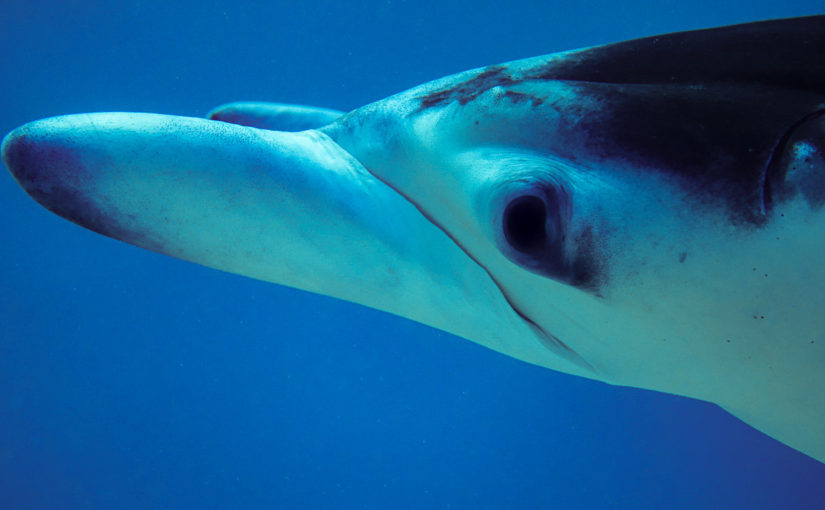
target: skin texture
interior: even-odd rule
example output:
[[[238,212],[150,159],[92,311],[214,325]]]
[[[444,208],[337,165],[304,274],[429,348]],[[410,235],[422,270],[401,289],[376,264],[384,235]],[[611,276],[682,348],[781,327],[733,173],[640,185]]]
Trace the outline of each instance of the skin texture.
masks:
[[[3,140],[3,160],[25,191],[56,214],[110,237],[215,268],[361,303],[448,331],[530,363],[615,384],[642,387],[715,402],[766,433],[818,459],[825,460],[825,356],[822,242],[825,225],[825,76],[820,62],[825,45],[825,17],[810,17],[675,34],[524,60],[466,72],[432,82],[341,116],[328,112],[331,123],[319,129],[287,133],[284,112],[296,123],[319,128],[318,109],[251,103],[218,107],[209,120],[146,114],[112,113],[58,117],[21,126]]]

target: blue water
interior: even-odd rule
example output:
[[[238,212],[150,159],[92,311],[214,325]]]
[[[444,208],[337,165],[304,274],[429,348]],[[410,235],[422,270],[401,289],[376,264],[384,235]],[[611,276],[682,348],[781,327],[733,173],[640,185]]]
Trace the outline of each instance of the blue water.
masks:
[[[7,173],[0,176],[0,509],[222,508],[560,508],[824,508],[825,466],[770,439],[712,405],[648,391],[612,387],[527,365],[439,331],[357,306],[184,263],[98,236],[46,212],[22,193]],[[28,121],[57,114],[104,110],[147,111],[199,116],[229,99],[273,100],[351,109],[429,80],[478,66],[650,34],[823,11],[822,0],[703,2],[632,1],[628,2],[372,1],[250,2],[242,8],[229,1],[4,1],[0,13],[0,133]]]

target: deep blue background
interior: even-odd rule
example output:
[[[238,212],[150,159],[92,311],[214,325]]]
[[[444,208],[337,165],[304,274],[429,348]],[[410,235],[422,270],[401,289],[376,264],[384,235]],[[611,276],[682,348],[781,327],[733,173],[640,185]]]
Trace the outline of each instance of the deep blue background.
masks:
[[[824,508],[825,466],[760,434],[712,405],[657,393],[608,386],[530,366],[432,329],[368,309],[195,266],[106,239],[51,215],[25,196],[5,172],[0,172],[0,509],[204,508]],[[199,116],[229,99],[275,100],[350,109],[440,76],[487,64],[656,33],[823,11],[822,0],[705,2],[634,1],[630,2],[368,1],[249,2],[240,7],[229,1],[2,2],[0,7],[0,133],[27,121],[57,114],[105,110],[149,111]]]

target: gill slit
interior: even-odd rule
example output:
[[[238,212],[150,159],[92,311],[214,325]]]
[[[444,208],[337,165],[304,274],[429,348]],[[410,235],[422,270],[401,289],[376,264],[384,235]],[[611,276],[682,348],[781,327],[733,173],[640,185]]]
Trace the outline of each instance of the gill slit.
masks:
[[[769,215],[773,207],[773,199],[772,195],[771,182],[778,180],[781,175],[782,170],[779,166],[779,162],[787,147],[789,140],[799,127],[816,117],[825,114],[825,108],[820,108],[804,116],[792,125],[779,139],[771,153],[762,176],[762,213],[763,217]]]

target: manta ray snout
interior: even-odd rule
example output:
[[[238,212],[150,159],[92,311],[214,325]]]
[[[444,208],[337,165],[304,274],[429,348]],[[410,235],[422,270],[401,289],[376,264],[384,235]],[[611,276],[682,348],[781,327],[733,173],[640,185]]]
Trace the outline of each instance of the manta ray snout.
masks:
[[[480,267],[401,195],[378,179],[330,137],[319,131],[286,132],[265,130],[205,119],[136,113],[97,113],[50,118],[26,124],[9,134],[3,143],[2,160],[24,190],[44,207],[85,228],[140,247],[221,270],[340,298],[391,312],[462,336],[500,347],[505,332],[516,331],[519,338],[532,334],[528,326],[515,314]],[[481,302],[493,310],[482,321],[471,313]]]
[[[2,160],[22,188],[43,207],[73,222],[104,235],[164,253],[220,267],[224,265],[217,254],[226,249],[230,233],[253,227],[274,235],[279,226],[292,232],[304,223],[293,219],[321,215],[349,218],[373,214],[363,188],[376,188],[375,181],[357,162],[325,136],[317,132],[289,133],[261,130],[202,119],[138,113],[97,113],[62,116],[31,122],[12,131],[2,142]],[[204,231],[226,234],[204,237]]]
[[[94,206],[85,195],[84,190],[93,187],[93,178],[83,160],[89,161],[93,155],[87,154],[82,155],[78,152],[77,133],[73,134],[74,124],[65,117],[40,120],[23,125],[7,135],[2,143],[2,160],[22,188],[35,200],[49,210],[69,220],[101,233],[114,236],[113,225]]]

